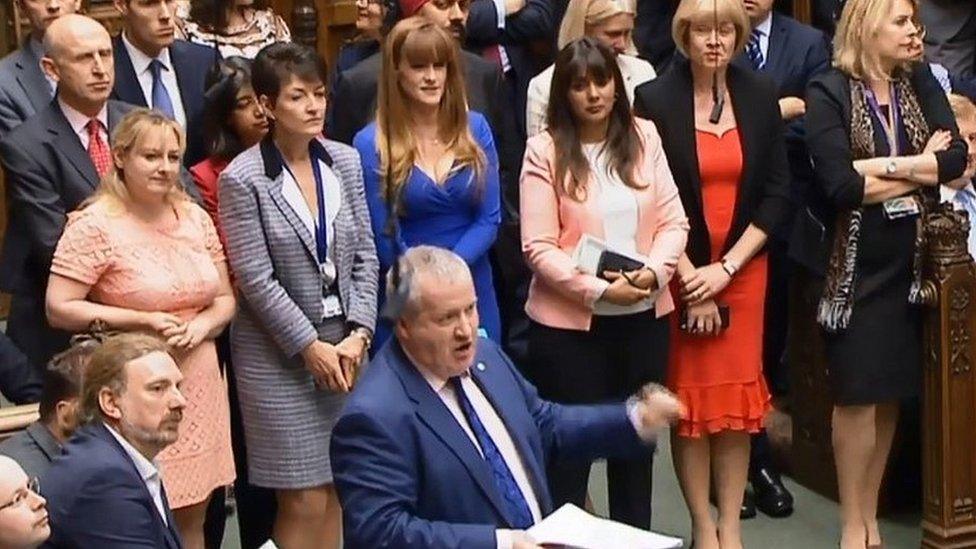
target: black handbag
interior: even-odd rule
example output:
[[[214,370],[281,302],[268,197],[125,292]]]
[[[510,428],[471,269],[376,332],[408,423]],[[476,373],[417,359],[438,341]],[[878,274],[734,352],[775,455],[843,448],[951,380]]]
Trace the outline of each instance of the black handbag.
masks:
[[[644,263],[634,259],[612,251],[606,250],[602,251],[597,265],[596,274],[599,278],[607,279],[604,273],[608,271],[615,272],[625,272],[637,270],[645,267]]]

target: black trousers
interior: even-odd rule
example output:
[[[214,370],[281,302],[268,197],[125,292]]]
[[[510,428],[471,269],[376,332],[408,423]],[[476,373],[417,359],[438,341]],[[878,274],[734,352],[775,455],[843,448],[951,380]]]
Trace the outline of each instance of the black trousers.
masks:
[[[621,316],[594,316],[590,331],[558,329],[532,322],[529,337],[529,366],[526,371],[544,399],[566,404],[582,404],[621,401],[632,395],[645,383],[663,381],[666,366],[668,343],[668,324],[666,318],[656,319],[652,310],[644,313]],[[607,460],[607,469],[610,515],[612,519],[645,529],[650,529],[653,458],[639,460]],[[590,462],[560,462],[548,464],[547,474],[555,508],[569,502],[582,507],[585,502]]]

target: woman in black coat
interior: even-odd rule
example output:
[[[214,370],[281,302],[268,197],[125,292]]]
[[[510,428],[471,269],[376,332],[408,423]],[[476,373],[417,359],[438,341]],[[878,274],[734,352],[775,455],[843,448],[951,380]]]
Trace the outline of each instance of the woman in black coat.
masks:
[[[674,321],[667,381],[687,409],[687,416],[671,431],[675,467],[692,520],[695,547],[710,549],[742,547],[739,516],[748,474],[750,434],[760,432],[770,399],[762,373],[762,336],[767,264],[764,249],[767,237],[791,217],[788,168],[777,89],[772,80],[728,63],[743,49],[750,32],[749,18],[740,0],[682,0],[675,15],[674,40],[684,57],[676,58],[668,72],[635,90],[635,113],[656,123],[690,226],[688,245],[679,262],[673,291],[686,322],[684,328]],[[710,514],[709,497],[710,478],[714,478],[719,515],[717,524]],[[727,306],[728,316],[719,311]]]
[[[813,80],[808,88],[806,126],[808,144],[815,169],[822,237],[806,244],[811,247],[821,244],[826,278],[817,317],[825,332],[829,375],[835,402],[832,425],[842,518],[842,548],[853,549],[881,546],[876,516],[877,499],[896,426],[899,401],[917,395],[921,386],[921,312],[918,306],[923,252],[919,233],[926,205],[922,195],[939,192],[936,185],[958,179],[967,165],[967,148],[960,138],[945,95],[925,64],[912,64],[913,42],[918,36],[915,5],[909,0],[848,0],[835,35],[834,68]]]

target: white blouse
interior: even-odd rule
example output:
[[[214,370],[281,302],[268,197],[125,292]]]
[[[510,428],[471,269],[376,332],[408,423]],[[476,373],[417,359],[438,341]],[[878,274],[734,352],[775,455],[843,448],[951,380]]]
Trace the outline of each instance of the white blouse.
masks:
[[[605,141],[600,143],[582,144],[582,150],[589,163],[592,173],[592,181],[603,221],[604,241],[610,250],[638,258],[642,257],[637,250],[637,237],[639,209],[636,195],[610,167],[608,155],[604,149]],[[611,316],[634,314],[650,310],[654,305],[653,296],[629,306],[621,306],[599,300],[594,304],[594,314]]]
[[[337,275],[334,251],[335,230],[334,225],[337,214],[342,204],[341,182],[328,165],[321,160],[318,160],[325,196],[327,257],[324,263],[320,264],[323,286],[323,318],[329,318],[342,314],[341,302],[335,293],[324,294],[335,282]],[[318,222],[318,214],[310,209],[296,180],[290,170],[286,168],[283,173],[282,196],[296,215],[300,219],[314,239]]]

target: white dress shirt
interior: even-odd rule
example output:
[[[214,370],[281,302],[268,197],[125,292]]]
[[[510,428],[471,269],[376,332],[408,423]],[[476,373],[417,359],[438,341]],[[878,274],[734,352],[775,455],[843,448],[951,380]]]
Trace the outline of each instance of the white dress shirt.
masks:
[[[765,20],[755,27],[752,30],[759,33],[759,47],[762,55],[764,68],[768,62],[769,42],[771,31],[773,14],[771,10]]]
[[[105,424],[108,431],[112,434],[132,460],[135,466],[147,488],[162,519],[165,525],[169,525],[162,496],[162,487],[161,478],[157,466],[138,451],[125,439],[111,427]]]
[[[87,126],[91,118],[81,113],[68,105],[59,97],[58,102],[61,109],[70,126],[81,142],[83,148],[87,150],[89,146],[89,134]],[[108,123],[107,114],[107,103],[95,117],[100,121],[101,125],[99,132],[100,136],[108,148],[109,145],[109,136],[107,127]]]
[[[186,129],[186,116],[176,74],[170,58],[169,48],[165,48],[156,58],[162,63],[161,79],[169,95],[173,108],[175,119],[182,127]],[[152,75],[149,66],[154,59],[145,54],[131,43],[123,31],[122,36],[123,44],[128,53],[147,105],[152,106]],[[204,71],[208,67],[200,67],[199,70]]]
[[[528,91],[526,113],[526,122],[527,136],[531,137],[547,129],[546,119],[552,80],[554,72],[554,64],[530,80]],[[616,59],[624,81],[625,89],[629,102],[633,105],[634,95],[634,90],[640,85],[655,78],[656,73],[652,65],[645,60],[630,55],[618,54]]]
[[[334,245],[335,234],[334,223],[342,203],[341,185],[338,178],[328,165],[321,160],[316,160],[319,164],[325,196],[327,255],[325,263],[319,265],[323,280],[323,287],[330,287],[336,279],[337,273],[334,258]],[[315,236],[318,223],[318,215],[317,210],[313,213],[305,199],[300,188],[291,171],[286,168],[283,172],[282,196],[313,237]],[[329,318],[343,314],[341,302],[335,293],[323,297],[323,318]]]
[[[606,142],[582,144],[582,150],[589,163],[594,182],[599,193],[597,201],[602,215],[604,232],[604,240],[609,250],[637,258],[642,258],[637,250],[638,204],[634,190],[628,187],[619,176],[610,169],[608,156],[604,148]],[[632,305],[623,306],[599,300],[594,303],[593,314],[612,316],[634,314],[650,310],[657,296],[653,295]]]
[[[487,398],[468,373],[461,377],[461,385],[472,406],[503,458],[524,498],[527,503],[534,522],[539,522],[542,518],[537,496],[531,484],[523,461],[506,427]],[[447,378],[443,378],[418,365],[419,371],[444,404],[482,456],[483,452],[462,410],[452,385]],[[512,531],[507,529],[497,529],[496,536],[498,549],[509,549],[512,545]]]

